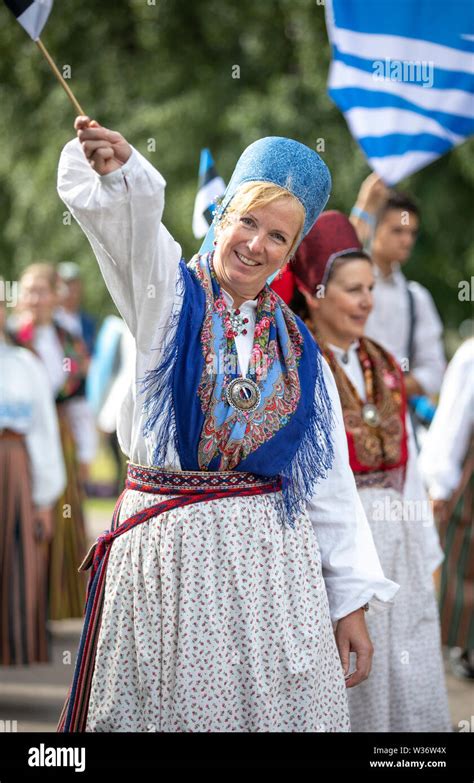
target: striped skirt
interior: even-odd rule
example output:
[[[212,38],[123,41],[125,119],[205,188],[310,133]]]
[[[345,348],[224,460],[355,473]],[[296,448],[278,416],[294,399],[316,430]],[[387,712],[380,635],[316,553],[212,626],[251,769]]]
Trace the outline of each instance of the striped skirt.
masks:
[[[474,446],[465,463],[460,485],[452,500],[448,525],[443,525],[440,532],[445,549],[445,558],[442,569],[440,599],[442,637],[443,643],[450,647],[459,647],[465,650],[474,650],[474,471]]]
[[[67,478],[66,488],[56,504],[54,510],[55,522],[54,535],[51,543],[50,558],[49,589],[50,617],[53,621],[71,618],[82,618],[86,592],[86,579],[83,573],[78,573],[78,565],[86,553],[86,539],[85,524],[82,505],[82,490],[79,483],[75,444],[67,418],[62,408],[58,405],[58,416],[62,446]]]
[[[49,647],[46,627],[47,619],[47,580],[48,544],[36,539],[29,460],[24,439],[20,436],[3,435],[0,439],[0,601],[0,665],[7,666],[49,662]]]
[[[262,491],[255,476],[241,473],[166,473],[130,465],[126,490],[116,510],[117,531],[127,530],[112,541],[110,532],[99,541],[96,553],[89,558],[95,568],[72,689],[61,718],[59,731],[118,732],[251,732],[272,731],[339,732],[350,730],[345,682],[331,623],[318,546],[308,515],[297,518],[294,529],[282,524],[281,490]],[[242,488],[228,486],[229,476],[243,484]],[[207,499],[196,495],[208,492]],[[106,560],[106,572],[100,571]]]

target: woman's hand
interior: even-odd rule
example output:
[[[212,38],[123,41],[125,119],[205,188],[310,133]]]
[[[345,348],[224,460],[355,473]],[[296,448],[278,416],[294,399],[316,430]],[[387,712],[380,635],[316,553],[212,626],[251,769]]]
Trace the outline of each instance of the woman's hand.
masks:
[[[352,211],[350,217],[350,221],[354,227],[362,245],[372,242],[375,226],[376,215],[388,197],[390,190],[379,176],[373,171],[363,182],[360,188],[355,205],[356,212]],[[356,214],[359,209],[364,215]]]
[[[44,541],[48,542],[52,539],[54,531],[54,521],[51,507],[34,508],[34,514],[36,525],[36,536],[38,541]]]
[[[368,678],[370,672],[373,654],[373,648],[365,621],[365,610],[361,608],[351,613],[338,621],[335,633],[335,637],[345,676],[349,673],[350,652],[356,653],[357,659],[357,668],[346,680],[346,688],[352,688]]]
[[[390,193],[390,189],[385,184],[380,176],[373,171],[362,183],[357,197],[356,204],[360,209],[371,214],[377,213],[387,199]]]
[[[450,503],[449,500],[441,499],[432,500],[432,509],[435,520],[438,524],[442,524],[445,525],[449,520]]]
[[[90,471],[89,464],[84,462],[79,462],[77,468],[78,466],[79,483],[84,490],[86,484],[89,480],[90,475]]]
[[[404,379],[406,392],[408,398],[412,396],[422,396],[426,394],[423,388],[412,373],[407,373],[409,374],[404,375]]]
[[[86,116],[77,116],[74,125],[86,157],[94,170],[100,175],[105,175],[119,168],[127,161],[131,154],[132,148],[120,133],[102,127],[94,120]]]

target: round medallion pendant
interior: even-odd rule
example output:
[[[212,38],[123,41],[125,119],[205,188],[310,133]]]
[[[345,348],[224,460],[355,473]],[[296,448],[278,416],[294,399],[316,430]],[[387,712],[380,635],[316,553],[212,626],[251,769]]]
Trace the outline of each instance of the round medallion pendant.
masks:
[[[380,415],[378,410],[375,405],[371,404],[365,404],[362,409],[362,416],[363,420],[368,426],[375,427],[379,426],[380,422]]]
[[[236,378],[230,382],[226,390],[227,403],[235,409],[246,412],[255,410],[260,403],[261,395],[259,388],[255,382],[246,378]]]

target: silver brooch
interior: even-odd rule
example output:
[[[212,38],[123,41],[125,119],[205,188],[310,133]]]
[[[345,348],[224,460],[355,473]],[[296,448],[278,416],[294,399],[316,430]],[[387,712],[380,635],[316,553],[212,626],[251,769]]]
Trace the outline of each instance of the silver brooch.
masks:
[[[363,406],[362,411],[362,416],[363,420],[367,425],[375,428],[379,426],[380,422],[380,415],[378,410],[375,405],[368,403]]]
[[[253,411],[259,406],[261,399],[261,393],[257,384],[252,380],[245,378],[236,378],[230,382],[226,390],[226,397],[228,404],[237,410],[249,412]]]

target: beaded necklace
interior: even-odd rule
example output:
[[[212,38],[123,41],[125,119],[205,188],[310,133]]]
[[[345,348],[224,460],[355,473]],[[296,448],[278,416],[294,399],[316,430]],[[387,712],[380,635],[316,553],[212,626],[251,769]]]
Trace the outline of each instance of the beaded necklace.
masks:
[[[380,414],[375,402],[374,385],[374,368],[367,352],[360,341],[357,349],[357,353],[361,366],[364,378],[364,383],[366,394],[365,402],[360,396],[356,388],[347,375],[345,376],[347,384],[352,395],[360,407],[363,420],[366,424],[372,428],[377,428],[380,424]],[[324,343],[318,335],[314,328],[310,327],[313,334],[323,350],[329,362],[333,374],[336,374],[338,367],[337,361],[333,353]],[[348,364],[348,351],[342,357],[344,364]]]
[[[235,340],[238,335],[246,335],[249,319],[243,316],[238,308],[230,312],[221,290],[211,259],[210,268],[214,299],[214,310],[222,320],[225,343],[224,352],[229,361],[230,372],[225,372],[222,393],[222,398],[235,408],[244,419],[257,408],[261,401],[262,382],[266,377],[270,365],[275,361],[277,352],[275,317],[277,298],[274,292],[266,286],[262,289],[257,300],[256,319],[253,344],[247,376],[236,376],[232,369],[238,365],[238,355]]]
[[[238,336],[247,334],[247,330],[246,325],[250,322],[248,318],[242,315],[239,308],[229,310],[223,295],[222,292],[219,297],[215,300],[214,306],[216,311],[222,316],[224,324],[224,331],[227,338],[232,339]]]

